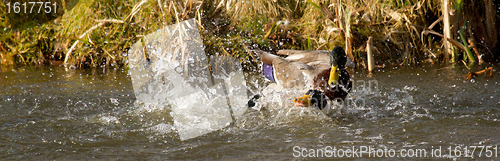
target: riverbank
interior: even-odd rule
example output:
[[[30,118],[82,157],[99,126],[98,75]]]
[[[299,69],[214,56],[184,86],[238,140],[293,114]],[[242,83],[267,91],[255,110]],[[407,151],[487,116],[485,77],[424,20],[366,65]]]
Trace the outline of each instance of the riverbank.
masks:
[[[89,67],[127,66],[127,51],[131,45],[146,35],[166,26],[185,20],[193,18],[197,19],[201,25],[200,32],[208,54],[215,55],[221,54],[234,56],[242,61],[248,69],[254,65],[252,58],[246,53],[242,44],[247,43],[269,51],[280,49],[324,49],[329,50],[338,45],[346,48],[348,55],[356,61],[358,66],[365,67],[367,62],[367,46],[371,46],[376,65],[394,65],[445,62],[495,62],[498,57],[499,48],[497,44],[499,27],[498,6],[490,0],[474,1],[453,1],[446,5],[451,13],[448,17],[451,47],[445,50],[443,38],[445,26],[443,13],[444,7],[443,2],[436,0],[419,2],[414,1],[362,0],[339,1],[335,0],[321,1],[317,0],[303,1],[290,0],[278,1],[257,0],[253,1],[233,1],[219,0],[214,2],[185,0],[163,1],[142,1],[136,0],[126,1],[93,0],[89,1],[72,1],[68,2],[50,1],[57,4],[62,12],[50,15],[38,14],[22,14],[8,13],[6,3],[0,4],[2,11],[0,26],[0,65],[53,65],[67,64],[82,68]],[[373,43],[366,43],[371,36]]]

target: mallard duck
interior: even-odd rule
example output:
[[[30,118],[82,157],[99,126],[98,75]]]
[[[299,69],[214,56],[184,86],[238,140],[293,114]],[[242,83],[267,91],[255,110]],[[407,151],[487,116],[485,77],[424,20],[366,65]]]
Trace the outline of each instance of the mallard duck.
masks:
[[[324,109],[325,105],[322,100],[325,98],[329,100],[344,100],[352,86],[349,75],[345,68],[346,62],[349,61],[343,48],[337,46],[332,51],[322,50],[308,50],[304,51],[292,50],[281,50],[276,53],[280,55],[285,55],[288,57],[282,57],[259,50],[253,50],[254,53],[259,56],[263,64],[262,71],[265,77],[286,89],[294,88],[301,90],[308,90],[304,96],[297,98],[293,100],[296,106],[307,106],[311,105],[320,109]],[[349,65],[351,65],[353,61],[350,61]],[[322,99],[318,101],[314,99]]]

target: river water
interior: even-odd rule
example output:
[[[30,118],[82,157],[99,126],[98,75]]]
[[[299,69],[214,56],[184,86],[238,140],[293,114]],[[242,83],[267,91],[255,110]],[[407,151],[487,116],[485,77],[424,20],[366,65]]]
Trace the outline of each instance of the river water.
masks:
[[[342,151],[346,158],[349,150],[373,150],[359,156],[366,160],[374,157],[418,157],[418,159],[434,157],[456,158],[467,157],[490,159],[498,159],[500,142],[500,76],[497,70],[492,78],[477,77],[471,80],[456,77],[467,73],[467,69],[462,67],[448,67],[426,66],[424,67],[402,67],[383,69],[370,75],[364,70],[349,70],[354,81],[354,88],[349,97],[354,102],[326,117],[318,115],[316,111],[292,107],[303,112],[291,114],[289,109],[278,107],[264,107],[260,110],[249,109],[241,118],[227,127],[192,139],[181,141],[173,125],[168,105],[152,108],[136,103],[131,81],[126,69],[113,68],[73,70],[60,67],[1,67],[0,79],[0,159],[15,160],[87,160],[91,159],[116,160],[239,159],[293,159],[297,157],[339,157]],[[252,89],[260,89],[269,83],[260,78],[257,83],[255,73],[249,72],[246,77]],[[480,153],[479,146],[492,147],[486,148]],[[330,153],[333,148],[337,149],[335,156]],[[420,155],[424,149],[426,156]],[[478,148],[472,153],[474,147]]]

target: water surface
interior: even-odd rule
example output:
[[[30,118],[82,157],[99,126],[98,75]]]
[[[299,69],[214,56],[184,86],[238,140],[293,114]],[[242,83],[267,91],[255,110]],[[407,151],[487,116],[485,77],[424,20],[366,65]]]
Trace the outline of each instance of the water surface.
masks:
[[[467,74],[467,69],[460,68],[428,66],[426,67],[403,67],[383,69],[370,75],[363,70],[349,70],[355,83],[350,98],[365,102],[349,106],[326,119],[311,112],[291,113],[291,110],[280,107],[264,107],[261,111],[248,110],[241,119],[223,129],[189,140],[181,141],[175,131],[168,105],[151,107],[136,103],[128,71],[124,69],[96,69],[70,70],[59,67],[2,67],[0,75],[0,154],[0,158],[30,160],[40,159],[55,160],[115,159],[122,160],[223,159],[294,159],[294,147],[313,149],[319,149],[327,147],[346,148],[369,146],[376,148],[388,148],[398,150],[416,148],[424,148],[429,149],[441,146],[445,157],[452,158],[445,148],[460,146],[500,146],[500,76],[496,71],[493,78],[478,77],[467,81],[456,76]],[[259,89],[270,83],[259,79],[255,81],[255,75],[248,73],[249,89]]]

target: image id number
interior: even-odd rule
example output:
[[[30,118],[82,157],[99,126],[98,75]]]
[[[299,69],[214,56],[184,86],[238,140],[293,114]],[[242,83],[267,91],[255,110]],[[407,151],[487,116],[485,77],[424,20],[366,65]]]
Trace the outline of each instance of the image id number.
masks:
[[[16,2],[14,3],[8,2],[6,5],[9,14],[10,13],[44,13],[42,12],[49,13],[57,13],[57,3],[55,2],[22,2],[24,3]]]

